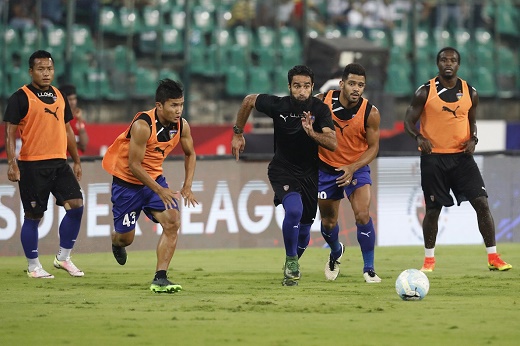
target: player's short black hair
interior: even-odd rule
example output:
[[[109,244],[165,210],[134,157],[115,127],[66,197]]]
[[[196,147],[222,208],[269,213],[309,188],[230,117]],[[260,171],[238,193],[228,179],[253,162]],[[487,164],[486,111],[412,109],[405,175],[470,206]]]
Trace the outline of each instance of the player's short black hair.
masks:
[[[77,91],[75,86],[71,84],[67,84],[60,86],[59,89],[63,95],[64,94],[66,96],[77,95]]]
[[[439,62],[441,53],[445,51],[452,51],[456,53],[458,58],[458,62],[459,66],[461,62],[461,57],[459,51],[456,49],[452,47],[443,47],[438,53],[436,59],[436,63],[438,64]]]
[[[155,102],[160,102],[158,103],[164,104],[167,100],[172,99],[178,99],[183,97],[183,88],[180,82],[174,81],[170,79],[166,78],[167,79],[160,80],[157,89],[156,88]]]
[[[364,67],[361,64],[357,63],[353,63],[346,65],[346,66],[343,71],[342,78],[343,81],[347,80],[349,74],[351,74],[363,76],[366,78],[366,71]]]
[[[42,50],[37,50],[30,56],[29,61],[29,68],[33,68],[35,59],[39,59],[44,58],[42,59],[49,58],[53,61],[54,64],[54,60],[52,59],[52,55],[48,51]]]
[[[296,65],[288,71],[288,84],[291,84],[293,77],[297,75],[302,76],[307,76],[311,78],[311,83],[314,84],[314,74],[312,70],[308,67],[304,65]]]

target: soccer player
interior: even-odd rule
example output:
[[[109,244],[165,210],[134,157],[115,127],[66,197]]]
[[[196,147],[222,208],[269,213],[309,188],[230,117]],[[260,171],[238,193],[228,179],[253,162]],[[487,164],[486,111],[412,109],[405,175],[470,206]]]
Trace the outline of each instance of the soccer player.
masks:
[[[331,251],[325,266],[325,276],[327,280],[335,280],[340,273],[340,264],[345,248],[338,238],[339,231],[338,218],[340,203],[346,193],[354,213],[357,229],[357,238],[360,245],[364,263],[363,270],[363,277],[367,283],[378,283],[382,281],[375,272],[374,267],[375,230],[369,213],[371,196],[371,180],[369,163],[376,158],[379,148],[379,136],[380,114],[377,108],[371,104],[362,96],[366,86],[366,72],[363,66],[354,62],[345,66],[339,85],[339,89],[316,95],[330,107],[339,147],[333,152],[319,148],[320,169],[319,174],[319,206],[321,217],[321,232],[325,241],[329,244]]]
[[[54,61],[49,51],[37,50],[29,57],[29,72],[31,83],[20,88],[10,97],[4,116],[6,124],[6,150],[8,161],[8,180],[18,182],[24,213],[24,220],[21,230],[21,243],[28,262],[27,275],[32,278],[50,279],[55,277],[42,267],[38,255],[38,226],[46,210],[50,193],[55,197],[57,205],[64,206],[66,213],[59,226],[60,247],[53,263],[55,267],[67,271],[72,277],[84,276],[84,272],[77,268],[71,260],[70,255],[80,230],[80,226],[83,213],[83,199],[79,182],[82,176],[82,171],[73,131],[69,123],[73,118],[70,106],[60,91],[51,85],[54,79]],[[18,159],[15,152],[16,134],[19,130],[22,143]],[[67,161],[67,150],[74,161],[72,170]]]
[[[282,228],[286,256],[282,286],[296,286],[301,275],[298,261],[308,245],[310,238],[310,228],[317,213],[318,147],[322,146],[329,150],[335,150],[337,144],[329,108],[322,101],[312,97],[314,82],[314,72],[306,66],[298,65],[288,71],[288,88],[291,96],[280,97],[266,94],[250,94],[245,97],[238,112],[232,140],[232,153],[238,160],[245,147],[243,129],[253,108],[273,118],[275,148],[273,158],[268,167],[268,177],[274,192],[274,205],[283,204],[285,212]]]
[[[436,60],[439,74],[417,89],[407,110],[404,123],[406,132],[416,140],[420,151],[421,183],[425,200],[426,212],[423,222],[423,233],[425,249],[425,258],[421,271],[432,272],[435,267],[435,247],[438,230],[438,219],[443,206],[450,207],[454,205],[453,199],[450,194],[450,189],[456,198],[458,206],[464,201],[469,201],[476,213],[480,232],[483,238],[488,256],[488,269],[493,270],[507,271],[513,267],[501,259],[496,249],[495,226],[488,204],[488,196],[483,179],[473,156],[478,141],[476,119],[476,110],[479,100],[477,91],[457,76],[461,58],[459,53],[455,48],[445,47],[438,52]],[[420,118],[420,131],[415,125]]]
[[[83,111],[78,105],[78,98],[76,89],[75,85],[67,84],[63,85],[59,88],[62,94],[66,96],[72,111],[74,118],[70,123],[75,135],[78,149],[83,153],[86,149],[89,139],[86,129],[86,123],[83,115]]]
[[[137,113],[129,126],[114,142],[108,149],[102,161],[103,168],[113,176],[111,196],[114,227],[112,234],[112,251],[117,262],[123,266],[127,260],[127,253],[125,247],[131,245],[134,239],[136,223],[142,210],[153,222],[161,224],[163,230],[156,249],[157,258],[156,269],[150,290],[159,293],[174,293],[182,289],[181,285],[168,281],[167,272],[176,248],[180,223],[180,216],[178,203],[179,192],[171,190],[163,174],[163,163],[168,154],[180,143],[185,156],[185,178],[180,194],[184,199],[184,205],[189,207],[198,204],[191,190],[196,163],[196,156],[189,124],[182,116],[184,101],[183,89],[179,83],[165,78],[159,82],[155,97],[155,107],[150,110]]]

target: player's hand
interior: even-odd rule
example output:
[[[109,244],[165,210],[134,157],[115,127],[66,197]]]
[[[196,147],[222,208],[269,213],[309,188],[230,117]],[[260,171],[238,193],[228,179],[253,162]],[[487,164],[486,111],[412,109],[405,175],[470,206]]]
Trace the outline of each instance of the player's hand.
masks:
[[[73,171],[75,176],[78,181],[81,181],[82,175],[82,168],[80,163],[74,163],[73,166]]]
[[[243,153],[245,146],[245,139],[243,135],[241,134],[234,134],[232,138],[231,147],[232,145],[232,156],[233,154],[238,162],[239,158],[240,153]]]
[[[166,209],[171,209],[177,206],[178,206],[178,202],[180,199],[180,192],[178,191],[173,191],[168,188],[161,187],[157,194],[160,197],[164,204]]]
[[[350,166],[346,165],[340,167],[336,169],[336,171],[341,172],[343,172],[341,176],[340,176],[336,179],[336,183],[339,187],[343,187],[347,186],[351,184],[354,171],[352,170]]]
[[[461,147],[464,151],[466,153],[473,154],[475,150],[475,140],[471,138],[469,140],[462,143],[461,142]]]
[[[306,133],[311,137],[314,132],[313,125],[315,118],[316,117],[312,116],[310,111],[305,111],[303,112],[304,118],[303,116],[301,120],[302,122],[302,126]]]
[[[184,187],[183,187],[180,192],[180,195],[183,197],[184,201],[184,206],[190,207],[192,206],[194,207],[199,204],[197,200],[195,198],[191,189],[192,188]]]
[[[418,147],[422,150],[420,151],[426,154],[431,154],[432,152],[433,146],[431,142],[425,137],[423,135],[420,135],[417,137],[417,141]]]
[[[20,173],[19,168],[16,161],[14,159],[12,162],[8,164],[8,179],[13,182],[17,182],[20,181]]]

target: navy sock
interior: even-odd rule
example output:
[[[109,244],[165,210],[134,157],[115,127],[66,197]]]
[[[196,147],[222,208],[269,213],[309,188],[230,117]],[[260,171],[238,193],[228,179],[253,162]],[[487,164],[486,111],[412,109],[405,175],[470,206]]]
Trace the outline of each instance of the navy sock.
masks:
[[[312,224],[300,224],[300,229],[298,238],[298,242],[297,253],[299,259],[302,256],[308,245],[310,240],[310,229]]]
[[[341,245],[339,241],[339,226],[336,222],[336,224],[331,230],[327,230],[323,225],[323,223],[321,223],[321,232],[324,239],[327,243],[329,246],[331,250],[331,256],[336,259],[340,257],[341,255],[342,250]]]
[[[36,220],[24,218],[24,222],[21,229],[21,241],[22,245],[26,258],[31,259],[38,258],[38,226],[41,220]]]
[[[60,224],[59,229],[60,243],[60,247],[67,249],[72,249],[79,233],[84,206],[78,208],[67,210],[65,215]]]
[[[300,228],[300,221],[303,211],[303,206],[301,196],[297,193],[288,193],[283,200],[283,206],[285,210],[285,214],[282,226],[282,230],[285,248],[286,252],[286,256],[297,256],[297,247]]]
[[[356,224],[357,228],[357,238],[360,245],[364,264],[363,272],[370,270],[374,270],[374,260],[375,236],[375,231],[373,225],[371,217],[366,225]]]

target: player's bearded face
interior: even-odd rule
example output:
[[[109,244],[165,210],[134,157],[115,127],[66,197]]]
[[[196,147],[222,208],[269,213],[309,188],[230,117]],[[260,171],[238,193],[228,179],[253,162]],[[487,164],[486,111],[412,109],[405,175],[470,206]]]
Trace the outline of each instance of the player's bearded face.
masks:
[[[310,96],[307,98],[302,100],[297,98],[292,94],[291,93],[290,98],[291,104],[297,115],[298,114],[303,114],[304,111],[311,111],[312,99]]]

